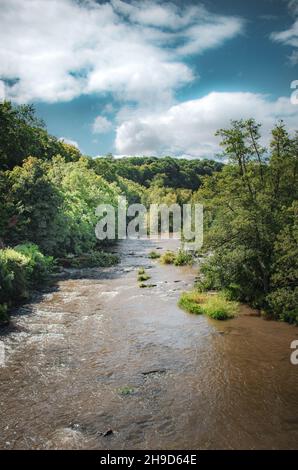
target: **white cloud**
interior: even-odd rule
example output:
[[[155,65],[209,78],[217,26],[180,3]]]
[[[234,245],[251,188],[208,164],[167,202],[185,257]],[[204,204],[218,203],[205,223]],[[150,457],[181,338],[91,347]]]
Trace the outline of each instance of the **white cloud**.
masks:
[[[272,39],[278,42],[295,47],[298,47],[298,18],[291,27],[287,30],[280,32],[276,32],[271,35]]]
[[[71,145],[75,147],[79,150],[80,150],[78,142],[74,140],[68,138],[62,137],[58,139],[59,141],[64,142],[67,144]]]
[[[216,130],[229,125],[231,119],[235,119],[255,117],[255,119],[263,124],[264,143],[266,143],[270,130],[276,121],[283,118],[291,130],[297,129],[298,106],[294,106],[290,103],[290,99],[281,97],[275,101],[270,101],[267,96],[245,92],[234,92],[223,93],[213,92],[199,99],[185,102],[171,107],[164,112],[146,115],[142,117],[138,116],[125,121],[118,126],[115,147],[119,154],[163,155],[167,154],[178,155],[186,154],[194,157],[213,156],[220,150],[218,138],[214,136]]]
[[[68,101],[83,94],[100,93],[112,93],[117,100],[132,101],[149,106],[152,100],[169,106],[173,101],[173,96],[176,89],[194,80],[192,69],[182,61],[187,54],[200,53],[209,48],[217,46],[240,33],[243,27],[243,20],[237,18],[212,14],[200,5],[178,7],[170,3],[162,3],[155,0],[127,3],[121,0],[99,3],[94,0],[1,0],[0,19],[0,78],[6,82],[6,97],[19,102],[26,102],[34,100],[47,102]]]
[[[92,132],[95,134],[104,134],[108,132],[112,129],[113,125],[111,121],[109,121],[106,117],[102,116],[98,116],[94,121],[92,127]]]
[[[298,17],[290,28],[286,30],[278,32],[274,32],[270,35],[272,40],[295,48],[290,57],[290,60],[293,65],[298,64],[298,49],[297,51],[298,45]],[[297,0],[292,0],[287,4],[290,10],[294,16],[298,16],[298,4]]]

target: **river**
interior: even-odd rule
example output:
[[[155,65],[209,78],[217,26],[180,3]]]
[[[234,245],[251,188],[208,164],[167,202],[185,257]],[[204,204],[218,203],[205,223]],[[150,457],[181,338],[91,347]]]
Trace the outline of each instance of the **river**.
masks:
[[[253,311],[242,305],[238,318],[224,322],[213,321],[205,317],[187,314],[177,307],[177,300],[181,291],[192,288],[197,268],[164,266],[147,258],[153,248],[165,249],[176,241],[131,241],[119,243],[121,263],[113,268],[70,270],[67,277],[59,280],[54,288],[38,296],[15,312],[10,329],[2,331],[1,339],[5,344],[6,362],[0,369],[0,392],[1,420],[0,447],[7,449],[226,449],[298,448],[298,366],[290,364],[291,342],[298,338],[298,328],[256,317]],[[141,290],[137,282],[137,269],[141,266],[146,268],[155,287]]]

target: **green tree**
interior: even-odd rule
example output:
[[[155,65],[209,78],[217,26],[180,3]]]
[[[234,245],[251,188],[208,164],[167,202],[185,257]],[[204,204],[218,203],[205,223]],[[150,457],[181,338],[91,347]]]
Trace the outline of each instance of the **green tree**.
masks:
[[[222,139],[222,144],[225,150],[224,155],[228,162],[223,171],[205,179],[203,187],[194,195],[194,200],[205,203],[206,214],[205,248],[213,253],[202,269],[205,276],[204,285],[209,288],[225,289],[231,297],[248,302],[257,307],[268,308],[268,297],[272,290],[272,273],[274,269],[276,242],[281,232],[290,221],[288,209],[297,197],[297,138],[290,138],[283,124],[279,123],[272,131],[271,156],[260,144],[260,126],[250,119],[246,121],[233,121],[230,129],[222,129],[217,133]]]

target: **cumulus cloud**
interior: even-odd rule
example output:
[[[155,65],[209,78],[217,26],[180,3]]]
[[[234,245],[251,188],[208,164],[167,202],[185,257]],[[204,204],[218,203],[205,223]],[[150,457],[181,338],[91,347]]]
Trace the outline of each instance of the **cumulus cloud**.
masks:
[[[5,84],[6,97],[17,102],[40,101],[49,102],[68,101],[83,94],[100,93],[104,94],[111,93],[118,100],[135,102],[149,105],[153,100],[170,106],[175,90],[193,80],[194,76],[190,67],[182,61],[187,54],[200,53],[209,48],[217,46],[240,33],[243,27],[243,20],[239,18],[212,14],[201,5],[185,6],[178,7],[171,3],[162,3],[155,0],[147,0],[143,2],[114,0],[104,3],[93,0],[25,0],[1,0],[0,19],[0,78]]]
[[[106,117],[102,116],[98,116],[94,121],[92,127],[92,132],[95,134],[104,134],[108,132],[112,129],[113,125],[111,121],[109,121]]]
[[[271,127],[280,119],[284,119],[290,130],[297,129],[298,107],[291,104],[289,98],[280,98],[275,101],[271,101],[264,95],[245,92],[212,92],[202,98],[181,103],[171,107],[164,112],[135,117],[120,124],[117,130],[116,143],[116,151],[120,154],[165,155],[181,155],[185,154],[195,157],[213,156],[220,150],[218,138],[214,136],[215,130],[229,125],[231,119],[235,119],[255,117],[255,119],[263,124],[264,144],[266,144]]]

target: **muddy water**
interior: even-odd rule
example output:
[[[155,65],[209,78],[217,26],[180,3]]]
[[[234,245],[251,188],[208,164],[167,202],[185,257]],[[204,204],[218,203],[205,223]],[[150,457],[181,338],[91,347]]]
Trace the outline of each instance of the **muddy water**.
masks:
[[[296,448],[298,443],[298,367],[290,364],[290,343],[298,337],[298,329],[287,325],[270,322],[251,316],[252,312],[244,308],[238,318],[227,322],[210,321],[206,317],[186,314],[176,306],[179,293],[193,285],[196,269],[164,266],[148,259],[147,253],[155,247],[165,248],[169,242],[151,242],[131,241],[120,244],[121,264],[112,268],[69,272],[69,279],[60,279],[56,289],[20,309],[13,319],[14,328],[2,336],[6,350],[6,364],[0,370],[0,396],[1,416],[0,447],[9,449],[78,448],[103,449],[137,449]],[[153,278],[149,281],[156,286],[149,289],[139,289],[136,279],[138,266],[145,266]]]

